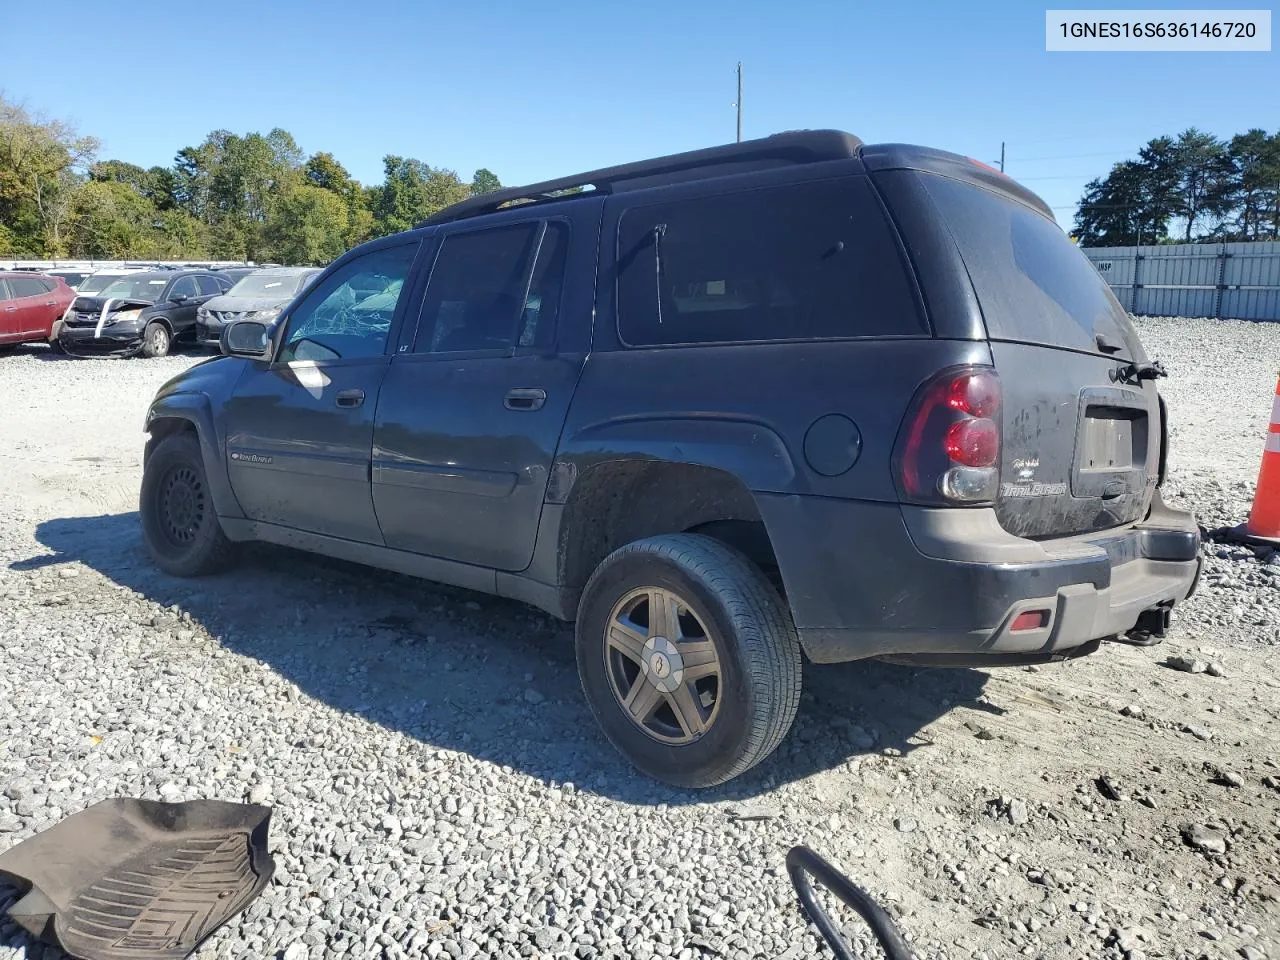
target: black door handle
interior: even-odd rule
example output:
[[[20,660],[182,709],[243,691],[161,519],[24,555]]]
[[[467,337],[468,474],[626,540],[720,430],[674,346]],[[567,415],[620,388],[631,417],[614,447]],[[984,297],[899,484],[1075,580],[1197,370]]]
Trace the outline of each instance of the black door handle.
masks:
[[[365,398],[365,393],[362,389],[357,388],[341,391],[337,394],[335,402],[338,407],[355,408],[361,406]]]
[[[514,411],[535,411],[542,408],[546,400],[546,392],[539,388],[516,388],[507,392],[503,402],[506,409]]]

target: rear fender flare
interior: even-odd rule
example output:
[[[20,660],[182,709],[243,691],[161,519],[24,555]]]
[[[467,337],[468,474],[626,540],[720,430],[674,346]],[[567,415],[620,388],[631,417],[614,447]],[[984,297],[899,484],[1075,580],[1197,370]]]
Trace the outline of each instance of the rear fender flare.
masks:
[[[201,447],[207,479],[216,512],[219,516],[241,518],[245,516],[233,492],[223,452],[225,446],[217,430],[210,399],[202,393],[173,393],[156,400],[148,411],[146,429],[149,434],[159,421],[170,420],[184,421],[194,429]]]
[[[750,492],[801,493],[807,485],[783,439],[770,428],[757,422],[716,417],[684,417],[676,418],[629,418],[586,426],[561,443],[556,464],[562,474],[567,465],[576,477],[600,463],[621,460],[650,460],[715,468],[740,480]],[[573,483],[554,483],[547,498],[554,502],[565,502]]]

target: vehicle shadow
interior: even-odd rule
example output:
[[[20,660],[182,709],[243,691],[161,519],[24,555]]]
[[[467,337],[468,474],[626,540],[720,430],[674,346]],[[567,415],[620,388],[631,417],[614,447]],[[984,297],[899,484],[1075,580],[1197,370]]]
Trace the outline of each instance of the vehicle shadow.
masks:
[[[25,894],[4,877],[0,877],[0,950],[16,950],[15,956],[29,960],[75,960],[68,954],[56,947],[38,940],[8,916],[9,909]]]
[[[657,784],[633,772],[598,731],[578,686],[571,626],[518,603],[281,548],[257,545],[244,549],[234,570],[214,577],[187,581],[160,573],[144,553],[136,513],[54,519],[38,525],[36,539],[51,552],[12,563],[11,570],[24,571],[77,561],[157,604],[185,612],[229,650],[262,661],[316,700],[431,744],[630,803],[674,805],[754,797],[776,786],[839,766],[864,753],[928,749],[919,730],[956,707],[994,711],[979,699],[988,676],[979,670],[912,668],[872,662],[806,667],[806,690],[793,733],[774,756],[734,782],[710,791],[683,791]],[[77,577],[75,591],[96,590],[102,595],[77,598],[99,614],[122,600],[118,587]],[[167,628],[182,628],[174,612]]]

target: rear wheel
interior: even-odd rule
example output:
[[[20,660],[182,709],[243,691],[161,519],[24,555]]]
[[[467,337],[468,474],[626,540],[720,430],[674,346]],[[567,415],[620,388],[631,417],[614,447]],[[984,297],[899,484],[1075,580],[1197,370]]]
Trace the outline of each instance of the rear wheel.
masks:
[[[144,332],[141,353],[144,357],[152,358],[165,356],[170,352],[171,338],[168,328],[162,323],[158,321],[152,321],[146,328]]]
[[[584,691],[595,717],[614,746],[641,771],[654,778],[682,787],[707,787],[730,780],[756,765],[776,748],[790,728],[798,706],[801,684],[801,654],[794,627],[780,598],[763,573],[742,554],[707,536],[685,534],[654,537],[628,544],[611,554],[592,575],[583,593],[576,629],[577,660]]]
[[[231,559],[234,545],[226,538],[219,523],[209,491],[200,445],[194,434],[183,432],[163,439],[151,454],[145,466],[140,495],[140,515],[144,541],[151,557],[163,571],[178,576],[189,577],[215,572],[225,567]]]

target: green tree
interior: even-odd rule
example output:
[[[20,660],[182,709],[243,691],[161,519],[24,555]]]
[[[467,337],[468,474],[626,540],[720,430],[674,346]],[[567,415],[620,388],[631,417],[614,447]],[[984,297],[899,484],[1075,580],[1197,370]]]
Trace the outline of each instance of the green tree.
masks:
[[[77,192],[73,202],[70,223],[68,253],[73,256],[100,259],[120,259],[150,255],[151,240],[155,234],[159,216],[154,204],[128,182],[95,176]]]
[[[1177,176],[1177,213],[1184,226],[1183,240],[1190,243],[1198,222],[1202,227],[1201,233],[1210,233],[1212,229],[1205,226],[1227,214],[1233,189],[1233,168],[1224,143],[1212,135],[1192,127],[1182,132],[1174,143],[1174,153]]]
[[[1234,188],[1230,200],[1230,207],[1234,214],[1234,238],[1245,241],[1256,240],[1280,239],[1280,131],[1269,137],[1264,129],[1255,128],[1232,138],[1228,146],[1228,153],[1233,169]]]
[[[486,168],[481,168],[475,171],[470,187],[470,192],[472,196],[482,195],[496,191],[502,188],[500,180],[493,172]]]
[[[32,116],[25,108],[0,97],[0,222],[7,228],[0,238],[12,252],[48,256],[63,255],[66,245],[65,231],[74,197],[85,178],[85,172],[98,148],[95,138],[80,135],[69,123]]]
[[[1147,171],[1142,163],[1135,161],[1125,161],[1115,165],[1105,178],[1096,178],[1087,184],[1075,218],[1073,234],[1083,246],[1122,246],[1133,245],[1139,242],[1138,226],[1142,223],[1145,211],[1144,180]],[[1155,237],[1149,232],[1143,239],[1147,242],[1154,242]]]
[[[306,183],[297,186],[281,197],[263,235],[266,259],[292,264],[325,264],[346,250],[346,238],[349,225],[346,202],[334,192]]]
[[[470,188],[460,180],[454,171],[431,167],[419,160],[390,155],[384,157],[384,183],[378,192],[373,211],[378,230],[384,234],[410,229],[418,222],[445,207],[466,199],[470,194]]]
[[[306,179],[314,186],[331,191],[345,197],[351,192],[359,188],[359,184],[352,179],[346,168],[329,152],[320,152],[314,154],[307,160],[303,170]]]

